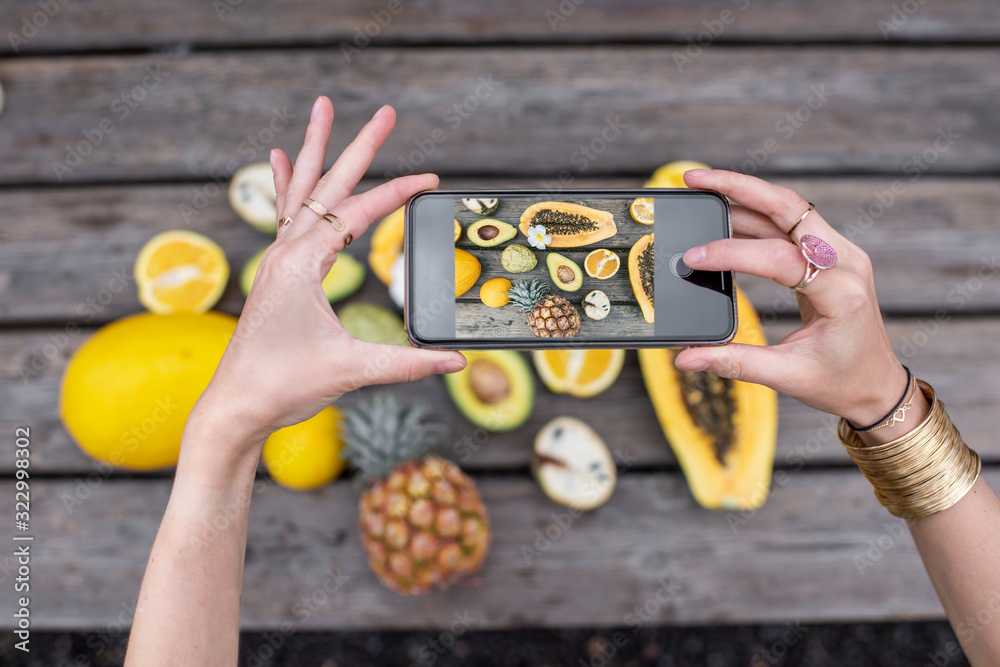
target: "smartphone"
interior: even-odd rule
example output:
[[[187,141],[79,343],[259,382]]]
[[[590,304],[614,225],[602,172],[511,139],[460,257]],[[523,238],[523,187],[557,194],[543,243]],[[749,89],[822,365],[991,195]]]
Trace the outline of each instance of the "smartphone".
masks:
[[[737,323],[732,272],[693,271],[683,263],[682,255],[688,248],[732,236],[728,200],[717,192],[683,189],[638,189],[634,190],[571,190],[554,194],[543,190],[480,191],[427,191],[412,198],[406,206],[404,248],[405,296],[404,319],[408,338],[416,346],[452,349],[640,348],[725,344],[735,335]]]

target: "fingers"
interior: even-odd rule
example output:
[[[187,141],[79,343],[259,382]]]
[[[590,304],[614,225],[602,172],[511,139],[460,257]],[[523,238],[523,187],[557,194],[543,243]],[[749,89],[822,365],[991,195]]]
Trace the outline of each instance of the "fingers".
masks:
[[[787,393],[789,379],[796,377],[792,361],[784,351],[779,348],[732,343],[724,346],[693,348],[685,350],[678,354],[674,362],[678,369],[688,371],[708,371],[725,378],[765,385],[780,392]]]
[[[332,168],[326,173],[316,186],[312,197],[332,210],[340,202],[351,194],[368,169],[376,154],[394,127],[395,121],[395,112],[391,106],[386,105],[378,110],[336,161]]]
[[[786,235],[777,227],[771,219],[758,212],[743,206],[737,206],[730,207],[731,219],[734,236],[741,238],[774,238],[787,239]]]
[[[358,361],[349,381],[356,388],[374,384],[385,384],[415,381],[431,375],[456,372],[466,367],[466,360],[461,353],[452,351],[421,349],[403,345],[381,345],[352,339],[350,358]],[[343,350],[339,348],[335,362],[337,368],[342,368],[344,363]]]
[[[735,271],[770,279],[786,287],[796,287],[804,278],[807,265],[800,249],[782,238],[767,239],[723,239],[690,249],[683,256],[684,263],[692,269],[712,271]],[[835,268],[822,272],[802,290],[820,315],[829,315],[835,312],[846,290],[845,284],[853,274],[841,268]]]
[[[327,97],[321,96],[314,102],[303,145],[295,162],[294,171],[287,190],[286,202],[287,208],[279,208],[279,216],[288,215],[295,217],[300,209],[302,200],[310,195],[322,173],[333,120],[333,105]]]
[[[799,195],[789,188],[773,184],[752,176],[724,170],[693,170],[685,173],[685,182],[692,187],[714,190],[723,194],[744,207],[760,212],[772,220],[783,233],[788,231],[799,219],[810,205]],[[836,234],[817,212],[813,211],[798,229],[796,233],[812,233],[826,239]]]
[[[290,160],[282,150],[278,149],[273,149],[270,154],[270,161],[276,193],[276,207],[279,218],[283,216],[284,204],[289,184],[292,178],[293,170]]]

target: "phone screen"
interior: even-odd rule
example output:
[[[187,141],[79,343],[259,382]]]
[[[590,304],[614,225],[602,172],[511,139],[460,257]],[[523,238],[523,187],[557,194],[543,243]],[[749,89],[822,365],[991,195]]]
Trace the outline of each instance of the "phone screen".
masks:
[[[731,235],[727,199],[715,193],[689,190],[565,191],[556,198],[544,192],[431,192],[416,196],[407,209],[407,330],[415,343],[447,347],[643,347],[726,342],[736,330],[731,273],[694,271],[684,265],[682,255],[688,248]]]

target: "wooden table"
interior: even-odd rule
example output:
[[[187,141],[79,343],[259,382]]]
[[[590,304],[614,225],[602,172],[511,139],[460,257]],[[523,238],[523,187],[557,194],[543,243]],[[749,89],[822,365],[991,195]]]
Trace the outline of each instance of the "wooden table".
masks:
[[[138,247],[159,230],[189,227],[222,244],[235,268],[269,240],[235,218],[226,201],[225,184],[236,167],[266,158],[269,147],[298,148],[313,97],[327,93],[337,108],[334,155],[382,103],[393,103],[400,119],[363,188],[390,174],[418,168],[439,172],[444,187],[636,187],[660,164],[683,157],[757,173],[797,189],[871,256],[892,342],[911,368],[936,386],[968,442],[984,456],[986,478],[1000,482],[998,424],[1000,349],[1000,112],[997,107],[1000,6],[980,0],[922,4],[909,15],[888,0],[808,4],[779,0],[656,3],[648,0],[488,4],[437,0],[391,3],[248,0],[60,3],[52,17],[28,0],[0,6],[0,24],[28,37],[1,45],[0,76],[7,98],[0,122],[0,432],[9,443],[17,426],[32,427],[33,628],[108,629],[129,621],[147,556],[170,488],[169,474],[106,473],[77,450],[55,416],[59,379],[71,354],[98,326],[140,309],[129,276]],[[578,400],[540,390],[533,416],[523,428],[462,447],[475,431],[452,407],[437,377],[395,389],[427,400],[453,425],[451,454],[479,481],[496,529],[480,585],[407,600],[382,589],[367,568],[356,535],[356,486],[344,480],[310,494],[289,493],[262,477],[251,514],[243,608],[246,629],[444,628],[466,610],[478,619],[476,629],[528,626],[588,626],[940,618],[943,614],[908,536],[880,506],[835,439],[832,419],[782,398],[773,496],[757,513],[714,513],[696,507],[654,417],[632,352],[618,383],[596,399]],[[565,525],[564,509],[547,501],[528,473],[530,439],[542,424],[559,413],[582,416],[631,460],[610,503]],[[788,291],[749,278],[743,281],[775,341],[796,327]],[[13,511],[13,447],[0,448],[3,527]],[[371,276],[357,298],[388,302],[384,288]],[[234,280],[218,308],[236,314],[243,304]],[[13,598],[0,595],[0,626],[11,628]],[[365,240],[350,248],[363,259]],[[1,570],[9,585],[11,557]]]

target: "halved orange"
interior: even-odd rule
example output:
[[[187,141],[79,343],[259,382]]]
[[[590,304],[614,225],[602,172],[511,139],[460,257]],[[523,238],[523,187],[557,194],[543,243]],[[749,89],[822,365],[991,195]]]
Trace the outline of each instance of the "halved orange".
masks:
[[[624,363],[625,351],[620,349],[614,350],[542,350],[532,352],[534,365],[540,377],[547,387],[555,393],[565,393],[580,398],[586,398],[596,396],[611,386],[619,376]]]
[[[154,236],[139,251],[134,267],[134,276],[138,289],[138,299],[151,312],[159,314],[205,312],[216,304],[224,291],[228,280],[230,268],[224,252],[220,246],[206,236],[187,230],[171,230]]]
[[[617,254],[610,250],[606,249],[598,249],[591,252],[586,256],[584,264],[585,270],[589,276],[600,279],[607,279],[615,275],[619,269],[621,261]]]
[[[644,225],[652,225],[654,222],[654,200],[651,198],[636,198],[630,206],[630,216],[637,222]]]
[[[454,224],[454,241],[457,243],[462,233],[462,228],[460,224],[456,218]]]

